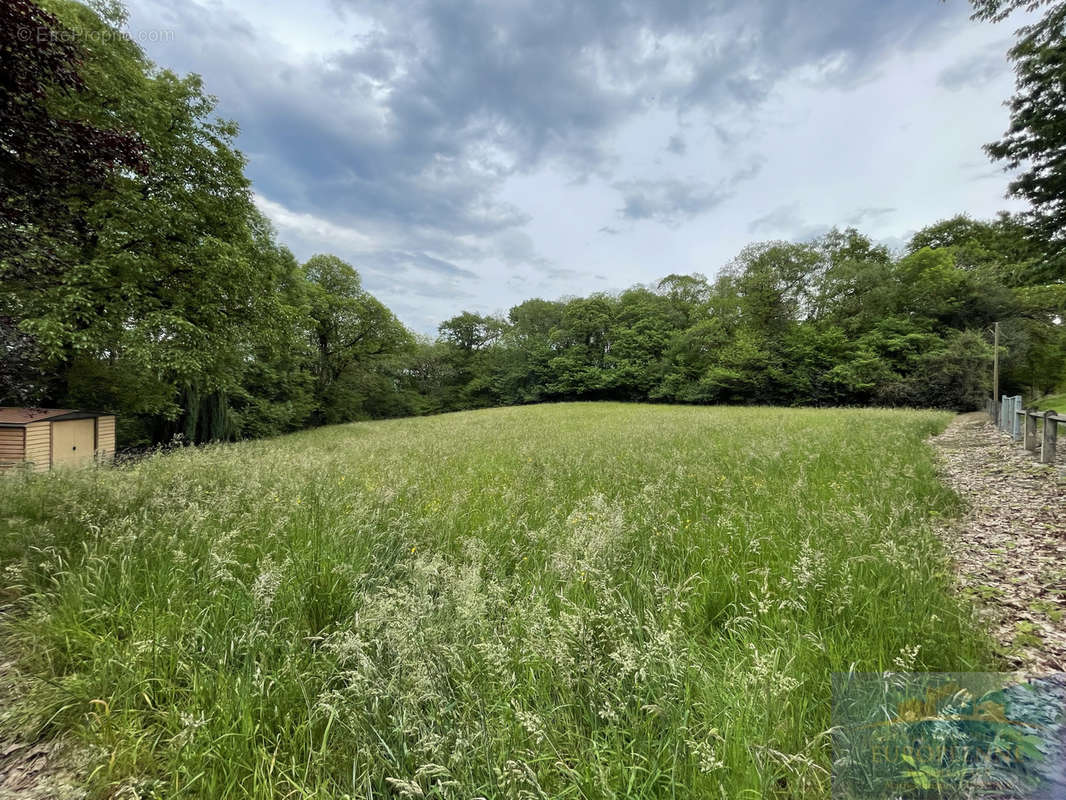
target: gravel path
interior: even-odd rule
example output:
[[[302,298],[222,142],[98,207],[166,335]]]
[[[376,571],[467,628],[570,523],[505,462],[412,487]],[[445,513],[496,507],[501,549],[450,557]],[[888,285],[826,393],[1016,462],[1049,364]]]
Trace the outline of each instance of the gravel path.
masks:
[[[997,430],[983,413],[958,416],[942,434],[932,439],[944,479],[962,498],[969,508],[963,517],[942,531],[958,569],[962,591],[972,596],[1012,668],[1032,672],[1066,672],[1066,469],[1039,464],[1025,449]]]

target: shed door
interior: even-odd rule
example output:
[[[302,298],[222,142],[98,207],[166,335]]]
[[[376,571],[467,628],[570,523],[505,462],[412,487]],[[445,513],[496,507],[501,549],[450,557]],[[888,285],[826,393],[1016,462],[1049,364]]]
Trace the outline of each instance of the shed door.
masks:
[[[53,466],[76,466],[92,462],[94,454],[94,443],[95,421],[90,419],[52,422],[52,456]]]

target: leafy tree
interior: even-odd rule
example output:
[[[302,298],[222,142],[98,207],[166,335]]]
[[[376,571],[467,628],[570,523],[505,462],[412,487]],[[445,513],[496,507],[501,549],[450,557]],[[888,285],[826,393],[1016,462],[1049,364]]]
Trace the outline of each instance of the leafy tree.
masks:
[[[481,315],[469,312],[464,312],[441,323],[439,327],[441,338],[463,351],[470,353],[488,348],[497,342],[503,334],[504,326],[502,322],[494,317]]]
[[[560,324],[552,331],[551,341],[555,354],[549,363],[552,379],[547,389],[556,396],[567,399],[583,398],[592,399],[610,397],[614,382],[610,373],[609,358],[614,330],[614,320],[617,304],[613,297],[600,293],[587,298],[573,298],[566,302]]]
[[[1045,283],[1043,254],[1047,249],[1040,246],[1038,235],[1019,217],[1001,213],[994,221],[982,221],[960,216],[939,222],[916,233],[907,247],[912,254],[926,246],[953,253],[957,267],[966,272],[964,280],[971,306],[949,323],[955,327],[981,328],[994,320],[1000,322],[1001,342],[1001,387],[1008,392],[1025,391],[1030,394],[1053,390],[1066,372],[1066,364],[1063,360],[1063,345],[1066,335],[1060,319],[1066,308],[1066,286],[1059,282]]]
[[[814,293],[823,265],[816,248],[807,244],[795,244],[784,242],[769,242],[746,246],[727,269],[727,274],[734,276],[734,286],[740,300],[742,315],[746,321],[766,331],[782,332],[798,321],[811,315],[814,310]]]
[[[559,301],[547,301],[540,299],[530,299],[510,309],[503,341],[502,372],[499,384],[502,402],[514,404],[537,402],[553,397],[547,386],[552,382],[551,360],[555,357],[558,347],[552,340],[553,333],[562,323],[566,305]]]
[[[49,374],[36,339],[23,326],[27,293],[65,269],[62,250],[85,242],[91,235],[86,203],[122,170],[143,172],[146,167],[142,141],[133,131],[115,128],[112,122],[97,124],[84,114],[65,113],[58,102],[64,95],[82,95],[88,90],[81,72],[86,56],[59,19],[28,0],[9,0],[0,5],[0,187],[0,318],[0,402],[19,405],[46,400]]]
[[[90,8],[65,0],[51,0],[46,6],[72,35],[90,38],[95,45],[81,53],[78,90],[49,95],[47,107],[56,119],[83,120],[97,128],[106,120],[118,130],[135,131],[144,169],[114,169],[104,181],[82,181],[78,172],[57,175],[61,196],[77,195],[76,236],[34,236],[36,247],[48,249],[48,259],[31,259],[44,267],[20,270],[12,281],[12,260],[5,260],[5,306],[14,311],[19,331],[33,339],[39,361],[54,378],[41,399],[61,404],[78,399],[91,407],[106,404],[128,420],[131,414],[155,418],[153,438],[178,429],[199,439],[233,435],[226,397],[239,388],[242,372],[256,346],[276,333],[272,320],[285,314],[276,288],[282,278],[269,251],[275,246],[251,200],[242,157],[231,145],[237,127],[212,117],[214,103],[195,76],[184,78],[154,67],[134,43]],[[123,375],[123,381],[95,382],[98,393],[94,398],[77,376],[98,375],[100,370]],[[116,397],[116,387],[145,387]]]
[[[263,219],[256,231],[259,243],[259,261],[278,277],[276,311],[270,335],[259,336],[245,361],[238,388],[233,391],[229,400],[238,436],[251,438],[275,435],[296,430],[309,424],[316,409],[314,355],[310,334],[310,288],[302,268],[288,250],[275,244],[270,226]]]
[[[496,367],[500,353],[497,347],[506,331],[506,322],[494,317],[468,312],[464,312],[441,323],[439,327],[440,340],[443,344],[452,380],[451,394],[444,406],[449,410],[460,408],[479,408],[497,405],[499,398],[496,384],[500,369]]]
[[[448,410],[453,401],[453,388],[456,383],[450,348],[441,342],[433,341],[424,336],[415,336],[414,345],[403,360],[399,373],[401,386],[408,396],[412,413],[435,413]]]
[[[973,18],[1000,22],[1016,10],[1023,9],[1029,12],[1033,12],[1058,0],[971,0],[975,10]]]
[[[987,394],[987,366],[991,357],[991,346],[976,330],[952,331],[943,339],[927,334],[919,334],[909,337],[916,345],[907,355],[909,368],[894,381],[886,381],[879,388],[875,398],[880,402],[889,405],[929,406],[965,410],[980,408]]]
[[[1042,17],[1036,22],[1019,29],[1017,42],[1008,53],[1016,72],[1016,90],[1008,105],[1010,112],[1009,127],[1002,139],[985,147],[988,154],[1011,169],[1020,171],[1009,185],[1009,193],[1027,200],[1032,206],[1031,221],[1041,240],[1054,249],[1044,263],[1044,277],[1062,280],[1064,267],[1063,254],[1066,244],[1066,160],[1063,154],[1066,143],[1066,2],[1042,0],[974,0],[975,18],[1000,20],[1019,7],[1032,11],[1047,8]]]
[[[611,347],[606,360],[606,367],[614,396],[620,399],[644,399],[661,380],[663,356],[677,331],[682,327],[683,319],[671,299],[642,287],[635,287],[621,293],[613,316]]]
[[[966,215],[960,215],[938,222],[915,233],[907,244],[907,253],[913,253],[925,247],[935,248],[954,247],[957,266],[970,270],[991,270],[998,280],[1009,286],[1023,285],[1042,278],[1044,270],[1045,250],[1041,245],[1038,233],[1020,216],[1002,212],[993,221],[975,220]]]
[[[713,387],[701,381],[717,362],[720,353],[733,344],[733,329],[721,314],[713,314],[676,333],[664,356],[663,377],[659,386],[650,392],[650,398],[683,402],[713,402],[719,398]]]
[[[82,74],[87,55],[60,19],[29,0],[8,0],[0,6],[0,186],[0,251],[6,280],[22,279],[60,268],[52,251],[56,241],[82,241],[88,234],[84,203],[122,170],[145,172],[144,144],[133,130],[97,123],[77,101],[90,91]]]
[[[383,304],[362,288],[360,276],[352,266],[332,255],[315,255],[303,267],[308,286],[310,335],[314,347],[317,407],[312,419],[317,423],[341,422],[366,417],[368,406],[377,403],[377,396],[384,390],[394,388],[388,382],[382,383],[381,373],[393,370],[392,358],[409,350],[415,345],[411,335]]]
[[[895,297],[899,289],[893,258],[886,248],[875,244],[852,227],[844,231],[832,230],[813,245],[823,262],[814,274],[810,316],[813,321],[839,327],[850,336],[857,336],[871,328],[876,321],[894,310],[896,304]]]
[[[711,296],[711,288],[705,276],[701,274],[686,275],[672,274],[659,281],[656,287],[656,291],[666,297],[679,316],[679,327],[685,327],[694,323],[700,316]]]

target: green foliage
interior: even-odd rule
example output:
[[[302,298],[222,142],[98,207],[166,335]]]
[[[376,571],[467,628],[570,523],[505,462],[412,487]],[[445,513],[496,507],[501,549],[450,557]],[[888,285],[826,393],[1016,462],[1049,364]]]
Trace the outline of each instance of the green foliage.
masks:
[[[25,196],[5,195],[4,247],[0,248],[0,341],[5,353],[0,402],[103,408],[120,414],[119,440],[127,446],[166,441],[176,434],[197,442],[281,433],[313,423],[408,412],[418,404],[391,402],[402,367],[395,358],[411,349],[411,337],[382,304],[360,288],[356,271],[333,257],[314,257],[302,271],[253,204],[241,154],[233,146],[237,126],[214,115],[215,103],[196,76],[179,77],[153,65],[119,29],[124,17],[116,4],[101,6],[102,14],[71,0],[47,0],[48,13],[22,1],[4,8],[57,31],[54,37],[19,39],[3,52],[19,68],[10,74],[21,94],[45,97],[47,103],[16,103],[25,118],[13,121],[5,111],[3,157],[17,154],[18,184]],[[88,149],[95,155],[68,169],[70,159]],[[76,216],[56,210],[73,206],[76,198]],[[93,41],[88,49],[64,42]],[[46,195],[35,186],[59,186]],[[37,163],[44,177],[25,169]],[[39,130],[60,132],[47,139]],[[133,134],[109,133],[103,126]]]
[[[450,382],[446,396],[442,398],[441,410],[454,410],[468,408],[478,408],[495,405],[498,399],[495,383],[501,378],[498,374],[503,367],[499,359],[499,351],[495,346],[503,335],[505,324],[502,320],[469,312],[465,312],[441,323],[439,327],[441,345],[449,366]]]
[[[1060,284],[1040,284],[1028,227],[1006,214],[989,223],[958,216],[917,232],[899,258],[853,229],[836,231],[808,244],[773,242],[746,247],[712,284],[701,276],[667,276],[653,289],[638,286],[615,295],[602,294],[556,302],[532,300],[513,308],[505,321],[465,312],[442,325],[441,382],[434,408],[449,409],[573,399],[660,400],[693,403],[816,405],[876,404],[969,409],[981,407],[989,391],[991,354],[986,332],[994,321],[1001,322],[1001,386],[1005,392],[1027,386],[1041,392],[1061,381],[1065,335],[1058,318],[1063,310]]]
[[[147,166],[143,157],[143,141],[112,119],[93,119],[69,109],[91,92],[83,76],[86,51],[65,36],[61,21],[29,0],[11,0],[0,6],[0,187],[0,336],[0,390],[17,402],[30,403],[40,399],[47,380],[42,346],[22,324],[29,296],[35,287],[51,282],[68,267],[63,251],[88,245],[94,235],[86,204],[124,171],[143,173]]]
[[[1066,391],[1054,394],[1049,394],[1035,399],[1033,403],[1037,408],[1054,410],[1060,413],[1066,413]]]
[[[996,21],[1002,21],[1014,11],[1021,9],[1031,13],[1058,0],[971,0],[975,10],[973,18]]]
[[[0,647],[29,681],[8,714],[29,732],[66,733],[88,746],[91,797],[361,797],[518,798],[821,797],[830,794],[830,675],[841,671],[890,671],[903,653],[918,653],[913,670],[968,671],[993,667],[989,650],[961,598],[955,595],[932,515],[951,514],[957,502],[939,483],[924,439],[944,426],[950,415],[925,411],[700,408],[597,403],[501,409],[322,428],[272,440],[187,448],[122,467],[0,480],[0,590],[16,612],[3,615]]]
[[[87,7],[64,0],[53,0],[48,7],[74,40],[90,39],[100,45],[80,51],[79,90],[49,96],[57,115],[134,131],[143,149],[144,170],[118,170],[97,186],[80,183],[77,172],[65,178],[81,191],[78,207],[82,236],[42,240],[54,256],[46,269],[20,270],[26,256],[4,257],[5,295],[21,332],[33,339],[39,357],[60,380],[48,392],[53,400],[84,399],[86,385],[77,383],[76,376],[106,369],[125,376],[117,385],[144,385],[148,390],[101,396],[92,406],[111,401],[121,413],[153,416],[187,430],[201,430],[200,420],[181,419],[193,415],[199,398],[221,398],[236,389],[247,352],[271,336],[269,321],[285,314],[275,290],[286,266],[265,224],[253,207],[241,156],[231,147],[236,126],[212,117],[214,103],[195,76],[181,78],[150,65],[136,45]]]
[[[1038,395],[1059,386],[1066,371],[1066,290],[1054,266],[1055,237],[1038,222],[1004,213],[990,222],[955,216],[917,232],[899,257],[854,229],[833,230],[813,243],[759,242],[746,247],[714,278],[670,274],[655,285],[554,301],[535,298],[515,306],[504,319],[465,310],[440,324],[438,341],[418,340],[362,284],[357,269],[332,255],[316,255],[301,267],[254,206],[233,123],[219,118],[199,78],[157,68],[120,30],[124,15],[119,4],[46,0],[47,12],[25,0],[5,5],[5,127],[0,168],[19,190],[5,195],[0,222],[0,403],[99,408],[118,413],[120,445],[142,447],[181,437],[196,442],[267,436],[325,423],[547,401],[590,399],[708,403],[811,405],[885,404],[970,409],[989,392],[985,328],[1001,322],[1001,390]],[[64,35],[20,40],[16,28],[27,21]],[[1055,48],[1032,38],[1032,48]]]
[[[936,223],[913,235],[907,246],[908,253],[913,253],[925,248],[955,248],[957,265],[966,270],[991,270],[999,280],[1011,287],[1029,283],[1041,276],[1046,248],[1042,247],[1036,232],[1020,217],[1001,212],[994,221],[979,221],[962,214]]]
[[[1062,155],[1066,140],[1066,11],[1066,3],[1061,0],[1010,0],[975,0],[976,16],[988,19],[1003,19],[1012,9],[1025,6],[1030,12],[1045,8],[1042,17],[1018,30],[1018,40],[1008,53],[1017,74],[1015,94],[1007,103],[1010,113],[1009,127],[1001,140],[985,147],[989,155],[1017,173],[1010,182],[1009,193],[1030,203],[1030,223],[1042,241],[1055,246],[1042,262],[1044,276],[1050,280],[1062,281],[1066,251],[1066,208],[1062,201],[1066,188],[1066,168]]]
[[[315,255],[304,266],[309,301],[310,335],[314,352],[317,407],[312,417],[317,423],[333,423],[365,418],[368,402],[387,388],[380,381],[381,368],[388,365],[390,358],[409,351],[415,345],[411,335],[382,303],[362,289],[360,277],[354,268],[335,256]]]

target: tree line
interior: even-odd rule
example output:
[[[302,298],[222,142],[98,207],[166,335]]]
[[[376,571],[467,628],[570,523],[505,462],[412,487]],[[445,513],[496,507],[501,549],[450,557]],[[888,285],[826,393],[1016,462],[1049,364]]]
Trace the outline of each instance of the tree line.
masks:
[[[121,415],[120,436],[127,447],[168,441],[179,434],[192,442],[266,436],[320,424],[522,403],[585,399],[802,405],[868,404],[973,408],[989,393],[990,324],[1001,322],[1003,390],[1050,391],[1066,377],[1061,226],[1048,216],[1061,206],[1027,195],[1035,212],[981,221],[959,216],[924,228],[897,254],[851,228],[808,241],[751,244],[714,277],[671,274],[652,285],[559,300],[531,299],[498,316],[463,312],[441,324],[437,340],[416,336],[362,286],[357,270],[333,255],[316,255],[301,265],[283,245],[253,202],[233,123],[218,119],[200,79],[157,68],[121,30],[124,11],[114,3],[8,0],[0,8],[0,350],[0,404],[102,408]],[[1061,197],[1054,188],[1021,181],[1012,190]]]

